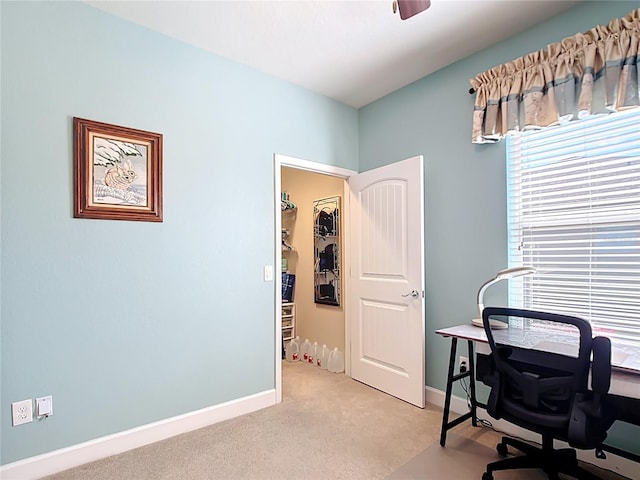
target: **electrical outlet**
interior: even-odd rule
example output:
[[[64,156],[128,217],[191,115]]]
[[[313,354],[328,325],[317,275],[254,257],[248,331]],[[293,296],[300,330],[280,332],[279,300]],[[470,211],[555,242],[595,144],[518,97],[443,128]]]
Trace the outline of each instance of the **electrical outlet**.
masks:
[[[463,356],[459,356],[459,369],[460,373],[463,373],[469,370],[469,362],[468,357]]]
[[[11,403],[12,409],[12,420],[13,426],[17,426],[26,423],[32,422],[33,420],[32,399]]]

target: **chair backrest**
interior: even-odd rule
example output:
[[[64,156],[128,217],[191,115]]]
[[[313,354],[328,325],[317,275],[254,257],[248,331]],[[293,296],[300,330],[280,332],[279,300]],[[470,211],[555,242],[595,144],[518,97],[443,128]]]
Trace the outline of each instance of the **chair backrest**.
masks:
[[[533,431],[566,440],[573,406],[577,394],[583,394],[588,391],[588,381],[592,343],[592,331],[589,322],[576,317],[520,309],[489,307],[483,310],[483,324],[492,353],[495,370],[484,382],[492,386],[487,407],[489,414],[495,418],[502,418]]]

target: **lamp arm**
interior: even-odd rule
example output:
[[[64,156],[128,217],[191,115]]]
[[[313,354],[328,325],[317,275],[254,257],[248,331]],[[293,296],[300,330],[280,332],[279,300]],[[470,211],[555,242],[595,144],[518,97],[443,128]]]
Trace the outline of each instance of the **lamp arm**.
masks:
[[[481,320],[484,307],[483,296],[488,287],[501,280],[505,279],[509,279],[525,275],[536,273],[536,269],[532,267],[514,267],[502,270],[493,278],[484,283],[480,288],[477,295],[477,301],[479,314]]]
[[[477,302],[480,319],[482,319],[483,309],[484,311],[484,305],[483,300],[484,294],[488,287],[500,280],[498,277],[494,277],[494,278],[486,282],[482,285],[478,291],[477,296]]]

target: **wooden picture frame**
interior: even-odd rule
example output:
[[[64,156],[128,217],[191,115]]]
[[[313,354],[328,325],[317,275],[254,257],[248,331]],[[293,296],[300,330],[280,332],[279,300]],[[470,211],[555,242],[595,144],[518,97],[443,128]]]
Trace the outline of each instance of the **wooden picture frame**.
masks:
[[[150,132],[74,117],[73,121],[74,135],[74,218],[80,218],[163,222],[162,199],[162,134]]]

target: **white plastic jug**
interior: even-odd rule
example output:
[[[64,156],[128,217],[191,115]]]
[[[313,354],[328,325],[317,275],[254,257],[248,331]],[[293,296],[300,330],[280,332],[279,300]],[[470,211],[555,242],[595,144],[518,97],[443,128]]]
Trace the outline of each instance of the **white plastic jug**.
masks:
[[[336,350],[335,368],[334,372],[337,373],[342,373],[344,370],[344,352],[337,350],[337,346],[335,350]]]
[[[328,360],[330,352],[330,349],[325,345],[327,344],[323,344],[322,348],[320,349],[320,353],[317,358],[316,365],[322,369],[327,370],[328,368]]]
[[[309,362],[308,361],[309,352],[311,348],[311,344],[309,340],[305,338],[305,340],[302,344],[299,351],[300,357],[301,360],[305,362]]]
[[[296,339],[293,339],[287,344],[286,349],[286,360],[290,362],[294,362],[299,360],[299,349],[298,345],[295,340]]]
[[[328,367],[328,371],[335,373],[341,373],[344,369],[344,356],[343,352],[339,351],[336,346],[331,352],[329,356]]]
[[[331,350],[328,355],[328,359],[327,364],[328,362],[328,371],[333,372],[335,368],[335,350]],[[337,351],[337,346],[336,349]]]
[[[318,357],[319,357],[320,353],[320,347],[319,347],[317,342],[314,342],[310,349],[308,359],[308,363],[312,364],[310,365],[315,365]]]

